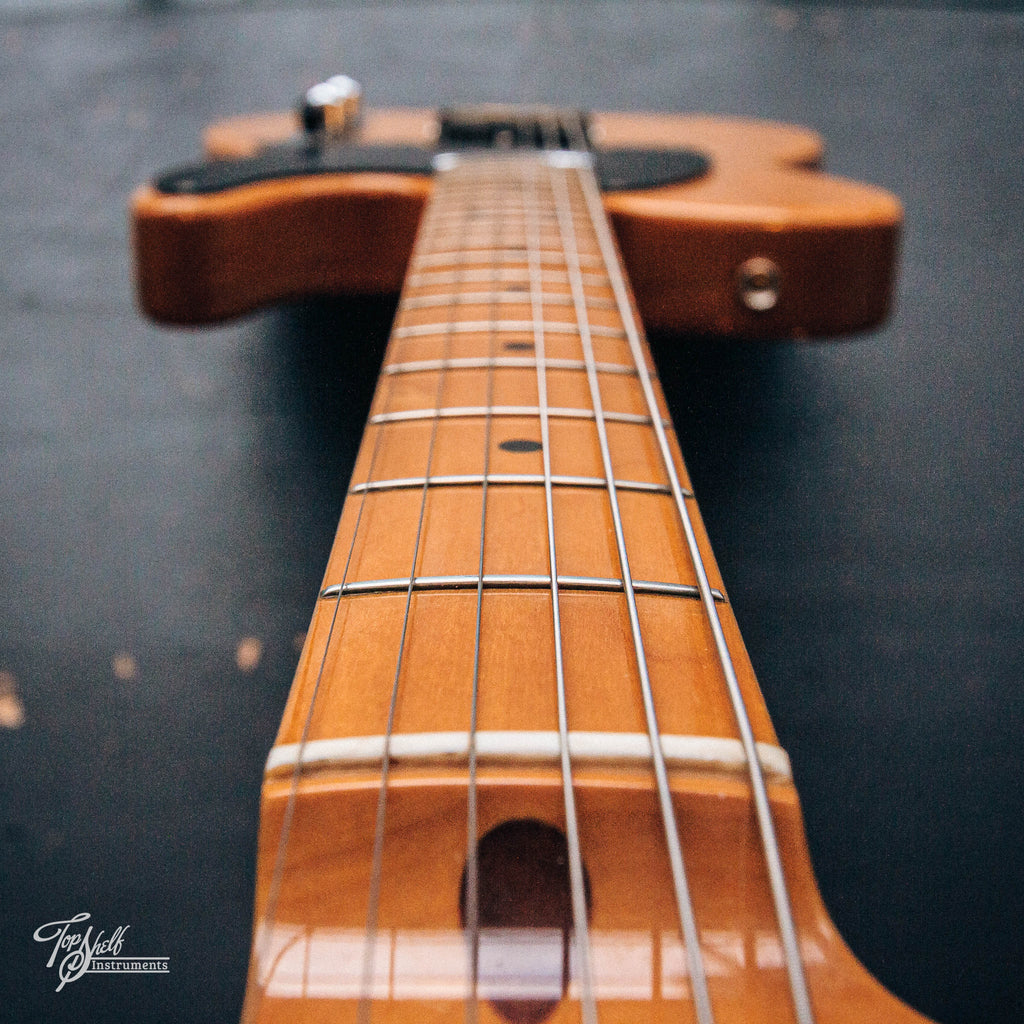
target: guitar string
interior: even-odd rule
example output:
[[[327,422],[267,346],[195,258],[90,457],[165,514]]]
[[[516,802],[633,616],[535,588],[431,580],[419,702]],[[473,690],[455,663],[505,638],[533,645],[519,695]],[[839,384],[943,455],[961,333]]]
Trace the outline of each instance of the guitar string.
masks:
[[[538,161],[525,161],[524,204],[527,211],[528,257],[531,303],[534,320],[534,341],[537,364],[538,401],[544,481],[549,566],[551,578],[552,621],[557,691],[559,748],[569,867],[572,914],[581,987],[581,1007],[583,1024],[597,1024],[585,887],[569,747],[567,704],[562,649],[561,623],[553,503],[550,439],[548,416],[542,286],[536,254],[539,248]]]
[[[297,805],[299,787],[304,768],[304,756],[309,740],[314,712],[320,697],[332,641],[338,628],[339,620],[346,620],[350,605],[346,601],[343,615],[341,596],[348,581],[356,545],[367,504],[368,489],[361,494],[352,533],[343,567],[339,598],[334,607],[305,715],[290,783],[287,801],[283,817],[263,921],[262,935],[255,958],[258,965],[268,961],[278,903],[286,869],[287,853]],[[366,474],[367,481],[372,481],[383,446],[386,425],[382,424],[377,428]],[[256,1006],[252,1010],[255,1016],[264,997],[264,989],[259,986]],[[389,361],[393,341],[387,347],[384,359],[385,366]],[[312,645],[313,633],[311,629],[309,640]],[[374,400],[378,394],[375,387]],[[267,974],[268,981],[273,972]]]
[[[488,410],[484,422],[483,457],[483,478],[481,484],[481,513],[475,619],[474,650],[470,723],[468,743],[467,845],[465,916],[469,929],[469,955],[470,983],[465,1012],[466,1024],[476,1024],[478,1017],[479,957],[480,944],[477,779],[477,739],[482,618],[484,590],[484,565],[493,418],[490,412],[493,402],[497,331],[492,328],[488,335],[489,362],[486,381],[486,405]],[[504,216],[479,212],[477,216],[489,216],[492,243],[497,250],[505,234],[504,227],[506,220]],[[499,303],[499,281],[496,262],[494,262],[490,303],[491,321],[496,322]],[[482,211],[486,202],[499,202],[493,183],[477,200],[477,210]]]
[[[575,308],[604,472],[643,703],[651,749],[651,759],[673,881],[674,892],[682,936],[684,941],[696,1015],[699,1024],[714,1024],[693,904],[690,892],[657,718],[651,682],[614,476],[584,290],[580,278],[581,266],[577,257],[579,248],[566,174],[552,172],[552,182],[558,187],[557,208]],[[577,168],[577,175],[581,178],[587,173],[586,168]],[[589,211],[593,232],[593,211]]]
[[[358,1024],[370,1024],[372,991],[382,879],[388,785],[391,762],[391,745],[412,608],[416,567],[419,560],[429,492],[429,479],[433,461],[440,417],[435,417],[432,423],[411,564],[395,669],[389,703],[382,753],[366,920],[362,972],[357,1018]],[[436,229],[433,214],[448,186],[447,181],[435,181],[434,194],[428,206],[410,265],[415,268],[421,253],[427,249]],[[442,406],[451,346],[451,332],[447,332],[443,342],[442,368],[438,375],[434,407],[439,410]]]
[[[268,900],[268,908],[264,915],[264,920],[268,921],[272,924],[274,916],[278,894],[280,890],[281,880],[288,837],[291,829],[292,819],[294,813],[296,792],[297,794],[298,778],[302,769],[302,758],[301,753],[297,759],[291,790],[289,797],[289,803],[285,815],[285,822],[282,826],[281,835],[278,852],[275,864],[275,874],[270,889],[270,894]],[[658,415],[656,413],[656,402],[654,401],[650,392],[650,384],[649,380],[645,380],[645,394],[648,404],[652,411],[651,419],[659,436],[659,444],[662,450],[662,457],[668,469],[670,477],[673,483],[673,488],[676,498],[676,503],[680,510],[681,516],[684,522],[684,526],[688,524],[688,517],[685,511],[685,507],[675,473],[670,453],[668,452],[667,443],[664,437],[664,432],[661,428]],[[316,703],[324,673],[327,656],[330,648],[330,643],[336,627],[339,613],[340,601],[335,609],[328,632],[328,636],[319,668],[304,726],[300,746],[304,746],[308,736],[314,707]],[[343,583],[347,579],[349,572],[353,553],[365,505],[365,493],[364,493],[357,516],[356,524],[353,532],[352,539],[350,543],[343,575]],[[368,478],[372,480],[373,474],[373,469],[376,463],[378,454],[380,450],[384,431],[380,430],[377,434],[375,441],[373,452],[371,457]],[[617,294],[617,299],[621,308],[629,308],[628,298],[624,298],[624,291],[621,282],[613,282],[613,287]],[[631,321],[631,317],[625,318],[631,346],[634,350],[634,356],[636,359],[636,349],[635,326]],[[756,757],[752,759],[748,756],[748,762],[752,767],[752,773],[761,774],[757,762]],[[706,573],[703,573],[703,565],[697,560],[698,572],[699,576],[703,574],[705,586],[701,588],[703,592],[706,588]],[[436,423],[434,434],[432,434],[430,451],[428,454],[428,467],[432,456],[434,437],[436,433]],[[787,945],[786,953],[788,965],[792,963],[794,958],[791,951]],[[811,1016],[804,1015],[798,1012],[798,1017],[801,1022],[814,1020]],[[588,203],[593,207],[594,205],[592,198],[588,193],[587,198]],[[606,242],[611,239],[601,238],[602,247],[606,247]],[[409,607],[407,594],[406,622],[407,622]],[[692,530],[687,530],[688,536],[690,542]],[[574,893],[574,902],[579,903],[580,901]],[[439,382],[439,393],[443,379],[443,374]],[[638,357],[636,365],[640,366],[642,362]],[[393,717],[392,715],[392,720],[389,720],[389,736]],[[552,588],[557,591],[557,583],[554,583]],[[717,621],[717,614],[712,610],[712,614]],[[382,781],[382,795],[385,791],[385,787]],[[796,957],[796,962],[799,963],[799,955],[797,952]],[[419,542],[419,533],[417,536],[417,549]],[[695,551],[695,544],[691,544],[691,548]],[[403,646],[404,642],[405,633],[403,628]],[[421,518],[424,509],[421,505]],[[769,866],[771,866],[771,858],[769,855]],[[424,488],[426,491],[426,479],[424,482]],[[410,579],[414,578],[414,573],[410,575]],[[764,826],[762,821],[762,834],[764,831]],[[699,552],[697,552],[696,559],[699,559]],[[398,674],[396,670],[396,687]],[[587,193],[588,191],[585,187],[583,192]],[[429,470],[425,477],[429,478]],[[424,503],[426,499],[426,493],[424,493]],[[550,508],[550,492],[548,498]],[[552,576],[553,580],[555,576],[553,572]],[[769,824],[770,822],[770,810],[769,812]],[[758,820],[762,820],[760,814]],[[598,231],[599,237],[602,233]],[[415,555],[414,557],[414,568],[415,566]],[[269,938],[269,927],[267,933]],[[548,449],[545,444],[545,451]],[[489,399],[488,406],[491,404]],[[374,872],[377,873],[376,867]],[[596,184],[594,188],[596,192]],[[740,699],[742,703],[742,695]],[[755,792],[757,788],[755,784]],[[379,858],[375,857],[375,861]],[[368,944],[368,947],[373,944]]]
[[[699,548],[666,435],[624,278],[616,261],[612,282],[637,367],[646,402],[697,578],[701,601],[710,626],[746,757],[758,824],[786,965],[791,995],[798,1024],[815,1024],[803,967],[789,895],[762,768],[757,752],[752,727]],[[617,249],[609,227],[594,174],[581,172],[579,176],[606,261],[618,260]]]

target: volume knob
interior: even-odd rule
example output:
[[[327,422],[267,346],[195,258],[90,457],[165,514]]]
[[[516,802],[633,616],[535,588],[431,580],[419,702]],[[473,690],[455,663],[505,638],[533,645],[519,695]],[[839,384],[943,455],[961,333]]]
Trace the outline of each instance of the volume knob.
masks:
[[[303,96],[300,105],[300,115],[304,131],[309,135],[337,137],[349,132],[359,118],[362,93],[360,84],[348,76],[338,75],[311,87]]]

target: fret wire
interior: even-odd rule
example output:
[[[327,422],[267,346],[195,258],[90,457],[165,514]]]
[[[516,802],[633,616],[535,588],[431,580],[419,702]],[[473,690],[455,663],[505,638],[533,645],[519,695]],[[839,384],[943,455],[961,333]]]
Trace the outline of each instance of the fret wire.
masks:
[[[586,898],[569,747],[567,706],[562,647],[556,543],[555,539],[545,361],[545,322],[543,316],[541,268],[531,245],[530,254],[531,298],[534,320],[534,341],[537,358],[537,377],[545,496],[557,694],[560,759],[570,880],[571,902],[578,962],[582,981],[581,1004],[583,1024],[598,1024],[592,973]],[[527,179],[524,184],[528,197],[527,230],[530,241],[535,243],[538,229],[531,212],[538,209],[537,180],[538,163],[523,164]]]
[[[416,296],[409,296],[403,299],[403,308],[408,309],[429,308],[441,306],[484,304],[494,299],[499,303],[512,304],[526,304],[528,300],[523,292],[503,291],[483,292],[445,293]],[[573,305],[572,296],[567,293],[546,292],[544,296],[545,306]],[[614,301],[599,297],[589,297],[588,306],[597,309],[615,309]]]
[[[416,567],[420,552],[429,487],[425,481],[422,492],[404,612],[384,738],[375,826],[370,885],[367,908],[363,965],[357,1017],[358,1024],[370,1024],[370,1007],[382,874],[388,783],[390,767],[390,745],[396,714],[400,680],[406,648],[411,613]],[[429,480],[440,419],[434,418],[428,448],[425,478]],[[428,210],[417,244],[417,253],[426,246],[433,233],[433,224]],[[438,376],[434,408],[441,409],[446,375],[443,370]],[[435,186],[435,196],[444,191],[444,182],[437,182]],[[450,352],[451,339],[449,335],[445,340],[445,356]]]
[[[463,277],[457,277],[453,271],[428,271],[412,272],[406,280],[407,286],[418,287],[434,284],[451,285],[462,283],[473,283],[490,280],[485,270],[468,270]],[[527,268],[522,268],[507,268],[502,276],[502,282],[529,283]],[[588,273],[584,275],[584,283],[590,285],[610,287],[611,283],[605,274]],[[542,281],[554,283],[567,283],[566,274],[556,271],[544,271],[541,276]]]
[[[427,267],[449,264],[461,258],[468,263],[489,265],[499,262],[521,262],[527,259],[526,251],[521,248],[512,248],[504,250],[493,250],[474,248],[467,248],[461,250],[443,251],[421,256],[412,264],[414,270]],[[538,257],[542,264],[560,264],[562,260],[562,253],[555,251],[539,250]],[[600,258],[593,255],[584,255],[582,261],[590,265],[601,264]]]
[[[448,361],[448,369],[484,369],[488,368],[531,369],[535,367],[537,361],[531,357],[516,357],[491,355],[487,357],[464,357],[454,358]],[[394,375],[433,371],[441,369],[441,360],[431,359],[389,364],[381,368],[384,375]],[[586,367],[582,361],[563,358],[550,358],[546,360],[547,369],[574,370],[584,371]],[[634,376],[638,375],[636,369],[630,365],[603,362],[596,364],[598,372]]]
[[[485,321],[465,321],[454,324],[451,329],[456,333],[483,333],[493,330],[511,333],[530,333],[533,329],[533,322],[529,320],[504,320],[491,322]],[[434,334],[442,335],[446,329],[446,324],[422,324],[396,327],[392,335],[397,338],[420,337],[428,337]],[[563,321],[549,321],[544,324],[545,332],[553,334],[577,334],[577,324]],[[626,338],[625,331],[619,328],[592,325],[591,332],[596,336],[619,338]]]
[[[454,590],[475,588],[481,585],[488,589],[549,589],[552,584],[550,574],[486,574],[482,577],[471,575],[428,576],[404,577],[353,581],[342,584],[332,584],[323,588],[318,595],[320,599],[334,599],[340,597],[406,591],[411,584],[416,591],[430,590]],[[559,574],[556,580],[560,589],[599,591],[622,591],[623,580],[614,578],[578,576]],[[700,591],[696,585],[661,581],[633,580],[635,592],[700,599]],[[711,592],[716,601],[725,601],[723,591],[714,588]]]
[[[478,216],[482,218],[492,217],[513,213],[521,219],[525,216],[525,208],[522,204],[515,202],[505,202],[505,197],[501,194],[500,185],[494,185],[488,192],[488,187],[485,183],[481,188],[481,194],[486,202],[492,205],[481,205]],[[458,211],[452,212],[442,212],[439,218],[439,223],[446,224],[455,220],[459,217]],[[549,223],[554,220],[553,216],[541,211],[537,219],[540,224]],[[500,200],[500,204],[493,203],[494,199]]]
[[[689,888],[657,718],[649,672],[616,488],[591,337],[580,274],[576,232],[566,176],[552,171],[550,176],[557,193],[556,203],[571,286],[576,303],[577,317],[604,471],[632,637],[650,743],[657,790],[668,851],[681,930],[685,946],[696,1016],[699,1024],[714,1024],[695,912]],[[577,168],[577,178],[581,180],[591,174],[590,169]]]
[[[478,486],[484,483],[485,476],[478,474],[462,475],[438,475],[427,478],[421,477],[397,478],[365,482],[351,485],[349,493],[359,494],[369,491],[382,491],[412,489],[422,487],[425,481],[432,487],[457,486]],[[531,486],[544,485],[543,474],[501,474],[487,473],[487,483],[512,486]],[[604,478],[560,475],[552,475],[552,484],[558,487],[574,487],[603,488],[607,485]],[[615,480],[617,490],[671,495],[671,490],[667,485],[651,482],[627,480]],[[692,491],[686,490],[686,496],[692,496]]]
[[[522,207],[514,204],[506,206],[484,206],[480,208],[480,218],[512,215],[521,217],[524,211]],[[460,213],[456,212],[449,214],[444,214],[438,219],[438,223],[446,227],[452,224],[463,225]],[[549,224],[553,223],[553,218],[543,216],[539,219],[541,224]]]
[[[581,184],[599,239],[628,338],[639,372],[639,379],[647,404],[697,577],[701,600],[709,623],[748,762],[749,776],[781,941],[784,950],[791,994],[798,1024],[814,1024],[814,1016],[802,963],[793,915],[763,772],[757,755],[753,731],[698,545],[695,530],[686,505],[661,417],[624,279],[618,268],[618,252],[606,220],[599,190],[592,175],[581,176]]]
[[[372,425],[442,418],[473,418],[488,415],[488,406],[462,406],[437,409],[417,409],[375,414],[367,421]],[[495,406],[490,409],[491,415],[506,417],[532,417],[540,415],[540,408],[536,406]],[[558,407],[551,407],[546,410],[547,418],[561,418],[589,420],[594,418],[593,410]],[[606,412],[603,419],[607,422],[647,425],[651,423],[650,417],[644,414]]]

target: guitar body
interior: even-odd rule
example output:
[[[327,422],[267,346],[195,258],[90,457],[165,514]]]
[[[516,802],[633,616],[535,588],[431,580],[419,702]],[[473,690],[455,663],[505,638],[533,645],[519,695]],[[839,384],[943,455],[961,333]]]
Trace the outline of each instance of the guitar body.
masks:
[[[821,174],[822,140],[809,130],[784,125],[694,116],[603,113],[593,115],[593,137],[600,146],[692,148],[711,159],[708,174],[684,184],[606,194],[605,205],[614,227],[641,316],[648,329],[756,338],[820,337],[867,329],[887,317],[893,285],[901,208],[889,192]],[[271,303],[309,294],[398,294],[432,179],[425,175],[357,174],[269,182],[212,196],[168,196],[148,187],[134,197],[138,290],[146,310],[157,319],[179,323],[213,322]],[[295,115],[273,114],[226,121],[207,130],[206,153],[215,160],[245,158],[297,135]],[[427,111],[368,111],[356,141],[374,145],[432,145],[438,131],[436,115]],[[737,274],[750,259],[768,259],[779,269],[779,298],[770,310],[751,310],[737,296]]]
[[[302,175],[185,195],[146,186],[133,206],[140,302],[154,317],[201,324],[299,294],[403,291],[399,311],[327,571],[263,783],[252,962],[243,1020],[256,1022],[397,1021],[696,1021],[700,1024],[909,1024],[923,1020],[869,977],[832,926],[814,881],[788,761],[776,738],[712,555],[635,313],[654,328],[768,337],[832,334],[874,324],[888,309],[900,208],[887,193],[820,174],[821,141],[802,129],[700,118],[594,114],[590,136],[597,147],[698,149],[710,166],[684,183],[600,194],[587,160],[575,153],[500,153],[442,160],[437,174],[355,172]],[[277,115],[226,122],[209,131],[206,150],[216,162],[247,160],[292,136],[294,119]],[[432,146],[438,124],[431,113],[368,113],[354,141],[361,145]],[[752,259],[768,280],[743,278]],[[633,286],[625,283],[609,221]]]

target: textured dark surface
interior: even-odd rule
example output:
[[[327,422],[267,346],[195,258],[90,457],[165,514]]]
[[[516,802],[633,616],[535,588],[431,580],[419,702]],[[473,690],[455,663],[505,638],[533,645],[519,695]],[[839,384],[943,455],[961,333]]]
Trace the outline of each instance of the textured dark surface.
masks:
[[[339,70],[356,75],[377,105],[523,100],[617,109],[702,110],[807,123],[828,137],[831,170],[892,188],[905,200],[908,219],[896,315],[886,330],[844,343],[775,347],[660,337],[656,350],[703,510],[779,733],[793,760],[822,891],[840,928],[868,966],[903,997],[946,1024],[1019,1022],[1024,1016],[1024,790],[1021,765],[1024,578],[1021,102],[1024,98],[1024,15],[930,10],[604,3],[561,8],[508,4],[150,13],[0,21],[0,695],[9,720],[20,701],[25,724],[0,728],[0,1016],[6,1021],[235,1021],[247,959],[258,784],[326,556],[388,323],[386,303],[317,303],[202,332],[162,330],[140,321],[132,305],[124,210],[129,189],[159,169],[193,158],[202,126],[221,116],[286,106],[311,82]],[[86,909],[100,929],[127,924],[126,953],[170,956],[169,976],[85,977],[59,993],[33,929]]]

